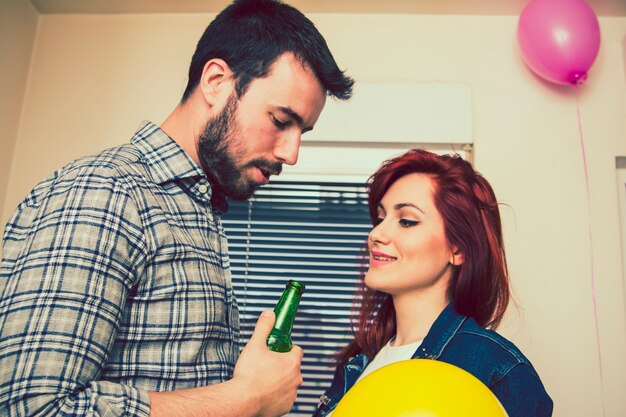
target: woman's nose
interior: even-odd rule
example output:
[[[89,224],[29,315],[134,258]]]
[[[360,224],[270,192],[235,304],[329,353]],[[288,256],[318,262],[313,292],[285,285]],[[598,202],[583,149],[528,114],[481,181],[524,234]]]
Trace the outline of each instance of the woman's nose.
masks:
[[[385,244],[389,242],[388,238],[383,226],[383,222],[382,222],[377,225],[369,232],[368,237],[372,242],[377,243]]]

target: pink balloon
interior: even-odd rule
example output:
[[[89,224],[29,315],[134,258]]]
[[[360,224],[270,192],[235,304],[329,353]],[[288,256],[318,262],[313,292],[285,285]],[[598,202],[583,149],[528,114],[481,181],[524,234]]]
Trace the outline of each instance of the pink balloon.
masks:
[[[528,67],[541,77],[555,83],[576,85],[581,84],[587,79],[587,74],[597,55],[600,43],[600,32],[597,17],[585,0],[531,0],[525,7],[520,16],[518,24],[517,35],[523,58]]]

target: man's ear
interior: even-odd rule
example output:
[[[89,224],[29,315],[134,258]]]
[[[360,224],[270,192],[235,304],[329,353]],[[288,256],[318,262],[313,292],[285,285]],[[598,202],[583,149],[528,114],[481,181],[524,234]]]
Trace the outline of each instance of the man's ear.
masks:
[[[221,109],[234,90],[234,82],[231,69],[225,61],[221,59],[211,59],[204,65],[198,88],[199,88],[203,98],[210,107],[216,107]]]
[[[464,260],[464,254],[459,251],[457,247],[455,247],[455,246],[451,248],[451,251],[449,263],[456,266],[463,264]]]

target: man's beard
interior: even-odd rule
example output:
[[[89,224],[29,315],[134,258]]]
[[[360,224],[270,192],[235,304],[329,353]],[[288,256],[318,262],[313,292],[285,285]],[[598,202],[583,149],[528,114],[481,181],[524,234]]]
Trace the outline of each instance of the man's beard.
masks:
[[[213,188],[213,192],[218,192],[236,200],[245,200],[253,194],[257,184],[244,176],[244,171],[251,167],[258,167],[271,174],[278,175],[282,169],[282,164],[278,162],[271,162],[265,159],[255,159],[239,166],[236,161],[237,157],[245,151],[245,140],[242,136],[235,117],[238,103],[237,97],[234,93],[228,100],[223,110],[216,117],[209,121],[197,144],[199,161]]]

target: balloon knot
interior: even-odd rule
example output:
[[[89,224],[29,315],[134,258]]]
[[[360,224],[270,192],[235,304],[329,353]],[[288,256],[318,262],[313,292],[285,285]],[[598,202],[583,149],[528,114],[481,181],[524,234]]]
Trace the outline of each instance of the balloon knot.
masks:
[[[584,71],[577,71],[572,73],[567,77],[567,79],[569,84],[573,86],[577,86],[582,84],[586,81],[588,76],[586,72]]]

